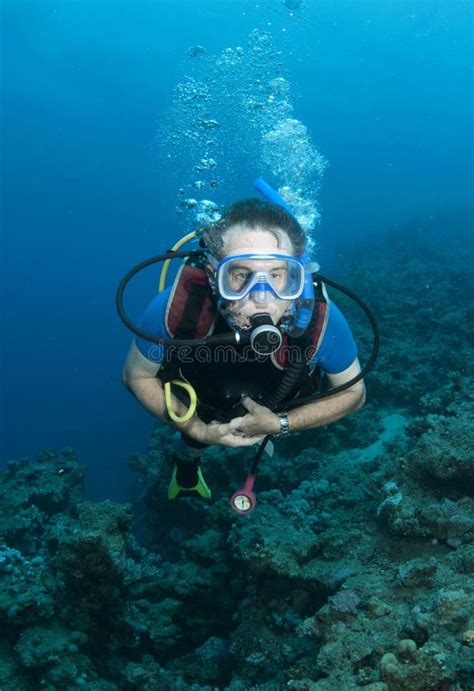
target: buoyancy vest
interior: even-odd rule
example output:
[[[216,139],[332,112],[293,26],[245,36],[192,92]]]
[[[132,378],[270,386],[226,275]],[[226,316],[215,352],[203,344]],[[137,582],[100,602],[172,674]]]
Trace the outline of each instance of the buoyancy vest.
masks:
[[[320,384],[319,367],[310,368],[309,363],[321,345],[326,328],[329,312],[328,298],[323,284],[317,283],[315,287],[315,296],[312,332],[294,339],[284,332],[282,345],[276,353],[266,356],[259,356],[248,346],[205,346],[194,348],[178,347],[174,349],[168,346],[166,361],[159,375],[163,382],[179,379],[189,382],[195,389],[199,400],[197,412],[205,422],[214,419],[228,420],[239,404],[242,395],[248,395],[252,398],[263,403],[267,395],[271,394],[284,378],[295,350],[302,354],[307,365],[301,377],[288,395],[288,399],[316,392]],[[217,304],[205,270],[205,254],[196,251],[181,266],[172,285],[165,313],[165,325],[170,337],[180,339],[199,339],[229,331],[229,327],[217,308]]]

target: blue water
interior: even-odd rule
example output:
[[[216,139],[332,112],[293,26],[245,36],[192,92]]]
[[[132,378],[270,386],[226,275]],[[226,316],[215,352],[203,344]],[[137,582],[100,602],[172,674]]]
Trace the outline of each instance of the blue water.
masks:
[[[2,380],[0,461],[37,454],[44,448],[74,447],[87,468],[90,497],[126,498],[129,489],[128,454],[145,449],[153,421],[122,388],[119,375],[131,339],[115,314],[114,293],[121,276],[135,262],[166,249],[184,230],[175,212],[176,186],[155,136],[169,108],[172,88],[187,72],[186,49],[198,43],[217,55],[228,46],[244,45],[251,29],[271,31],[295,93],[295,114],[308,128],[317,147],[329,161],[318,200],[322,217],[318,238],[323,266],[335,265],[334,248],[342,242],[357,242],[372,233],[383,233],[417,216],[468,206],[472,193],[472,3],[458,0],[393,2],[313,0],[291,14],[282,0],[217,2],[160,1],[150,2],[2,2],[3,75],[1,296],[2,322]],[[219,204],[250,194],[257,161],[243,161],[233,183],[215,197]],[[150,296],[151,282],[142,288],[143,306]]]

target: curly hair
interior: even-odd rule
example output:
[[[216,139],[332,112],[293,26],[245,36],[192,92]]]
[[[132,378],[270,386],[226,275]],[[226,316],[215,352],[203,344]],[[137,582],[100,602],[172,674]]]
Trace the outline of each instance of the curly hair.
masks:
[[[298,257],[304,254],[306,243],[306,239],[303,229],[295,218],[280,206],[257,198],[251,198],[236,202],[226,209],[221,219],[202,230],[200,234],[205,245],[215,258],[221,260],[224,256],[226,230],[234,226],[239,226],[246,229],[264,232],[270,232],[276,239],[279,247],[286,234],[292,245],[294,256]]]

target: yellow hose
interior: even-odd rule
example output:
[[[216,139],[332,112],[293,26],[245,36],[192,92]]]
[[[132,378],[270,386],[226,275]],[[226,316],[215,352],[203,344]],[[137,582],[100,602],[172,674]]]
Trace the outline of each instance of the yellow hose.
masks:
[[[178,423],[183,423],[188,421],[195,413],[197,405],[197,395],[195,390],[189,383],[178,380],[164,383],[165,401],[167,412],[171,420]],[[173,411],[172,404],[172,397],[171,384],[179,386],[188,392],[190,399],[190,404],[188,410],[183,416],[179,416]],[[171,259],[164,260],[164,262],[159,281],[158,292],[162,292],[165,286],[166,278]],[[176,251],[186,243],[191,240],[196,236],[196,232],[192,231],[179,240],[171,249],[171,251]]]
[[[165,396],[165,402],[168,415],[174,422],[181,423],[187,422],[194,414],[197,406],[197,397],[196,392],[192,386],[189,383],[178,380],[174,380],[171,382],[166,382],[164,386]],[[190,399],[190,404],[188,410],[183,416],[179,416],[173,411],[172,404],[172,399],[171,384],[179,386],[188,392]]]
[[[158,290],[158,292],[162,292],[165,286],[165,282],[171,259],[164,260],[164,262],[160,276]],[[171,249],[171,251],[176,251],[183,245],[187,242],[193,239],[196,235],[196,231],[192,231],[179,240]]]

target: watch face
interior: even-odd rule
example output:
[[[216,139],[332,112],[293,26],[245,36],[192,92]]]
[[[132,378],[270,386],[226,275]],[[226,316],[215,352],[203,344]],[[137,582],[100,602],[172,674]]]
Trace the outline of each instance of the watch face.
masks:
[[[250,499],[245,495],[238,495],[234,498],[233,502],[236,509],[243,512],[246,512],[250,510],[252,506]]]

